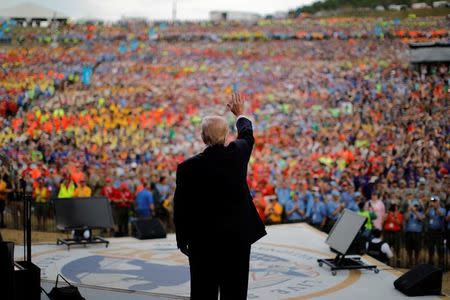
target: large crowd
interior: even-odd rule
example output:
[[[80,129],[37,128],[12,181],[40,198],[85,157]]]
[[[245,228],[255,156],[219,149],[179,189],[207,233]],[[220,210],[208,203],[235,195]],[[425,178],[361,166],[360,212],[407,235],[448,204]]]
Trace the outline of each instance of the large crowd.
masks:
[[[117,235],[127,235],[129,216],[158,216],[171,228],[172,199],[177,164],[203,149],[199,125],[203,116],[210,114],[224,115],[226,100],[233,91],[246,94],[249,116],[254,122],[255,144],[248,170],[248,182],[261,218],[268,224],[306,221],[321,230],[328,232],[345,208],[367,216],[366,233],[379,228],[397,253],[405,245],[410,265],[418,262],[420,248],[428,246],[430,262],[436,250],[439,260],[443,260],[445,231],[450,232],[449,163],[449,99],[450,71],[448,63],[413,67],[408,62],[408,42],[415,40],[448,42],[450,25],[446,18],[422,18],[386,21],[375,19],[337,19],[266,21],[255,24],[223,23],[148,24],[141,22],[122,22],[114,25],[68,24],[57,29],[17,28],[11,23],[10,39],[0,47],[0,151],[10,158],[19,175],[33,184],[34,208],[40,230],[48,230],[45,220],[53,214],[49,204],[53,198],[106,196],[113,205]],[[20,223],[21,205],[10,196],[11,176],[7,167],[2,165],[0,183],[0,225],[4,226],[4,208],[13,219],[11,226],[18,227]],[[227,113],[231,131],[235,134],[234,119]]]

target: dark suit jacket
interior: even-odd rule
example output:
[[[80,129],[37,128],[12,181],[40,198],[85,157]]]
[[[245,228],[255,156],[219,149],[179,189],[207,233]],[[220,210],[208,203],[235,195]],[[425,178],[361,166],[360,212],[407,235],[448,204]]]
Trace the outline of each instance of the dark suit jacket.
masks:
[[[227,146],[217,145],[207,147],[203,152],[188,159],[178,165],[174,201],[174,219],[178,248],[194,243],[208,243],[218,241],[237,240],[251,244],[258,240],[266,234],[265,228],[257,213],[247,183],[247,167],[254,143],[252,122],[242,116],[237,122],[238,138]]]

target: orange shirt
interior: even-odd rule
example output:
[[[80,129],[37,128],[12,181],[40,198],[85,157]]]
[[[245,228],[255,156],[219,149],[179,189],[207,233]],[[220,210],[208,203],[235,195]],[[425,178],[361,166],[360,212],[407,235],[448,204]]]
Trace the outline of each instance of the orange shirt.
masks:
[[[76,188],[74,192],[74,197],[84,198],[87,197],[91,197],[92,192],[90,188],[87,186],[81,187],[83,186],[80,186]]]
[[[277,202],[275,203],[272,202],[267,206],[265,211],[266,219],[271,222],[274,223],[280,223],[282,220],[282,215],[283,209],[282,205]]]
[[[6,182],[1,179],[0,180],[0,201],[2,201],[6,200],[6,192],[7,186]]]

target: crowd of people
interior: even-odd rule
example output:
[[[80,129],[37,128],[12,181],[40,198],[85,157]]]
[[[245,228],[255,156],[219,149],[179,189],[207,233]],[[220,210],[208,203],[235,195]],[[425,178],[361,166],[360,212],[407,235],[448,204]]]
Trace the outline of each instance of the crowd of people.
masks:
[[[448,64],[411,67],[408,58],[408,42],[412,39],[448,42],[448,19],[435,17],[387,21],[376,19],[331,19],[266,22],[250,25],[235,23],[209,25],[194,23],[157,26],[139,22],[124,22],[113,25],[85,25],[69,24],[50,34],[48,29],[28,28],[11,28],[12,43],[0,46],[0,150],[11,159],[18,174],[33,183],[36,213],[40,229],[48,229],[44,220],[52,214],[47,204],[55,197],[108,197],[113,205],[118,235],[127,234],[130,215],[147,216],[154,214],[164,217],[169,227],[176,168],[178,163],[203,149],[199,125],[203,116],[210,114],[224,114],[226,99],[234,91],[245,93],[248,104],[248,116],[254,120],[256,143],[249,166],[248,182],[261,218],[268,224],[305,221],[327,232],[345,208],[367,215],[367,239],[374,228],[381,230],[397,254],[405,244],[411,265],[417,263],[419,250],[427,244],[431,261],[435,252],[443,259],[444,233],[449,220],[449,130],[448,109],[450,77]],[[5,207],[14,220],[12,226],[19,226],[20,204],[9,198],[11,176],[5,167],[0,182],[0,215],[2,223]],[[235,132],[233,116],[227,115],[231,130]],[[41,37],[58,35],[58,43]]]

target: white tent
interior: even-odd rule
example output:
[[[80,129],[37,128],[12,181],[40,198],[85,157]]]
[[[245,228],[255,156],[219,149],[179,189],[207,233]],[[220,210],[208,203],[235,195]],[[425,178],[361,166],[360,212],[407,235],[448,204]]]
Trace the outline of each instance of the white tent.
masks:
[[[414,64],[439,63],[450,63],[450,44],[440,43],[414,43],[410,45],[410,62]]]
[[[60,12],[38,5],[31,3],[22,3],[15,6],[7,8],[0,9],[0,18],[26,19],[28,20],[35,19],[68,19],[68,16]]]

